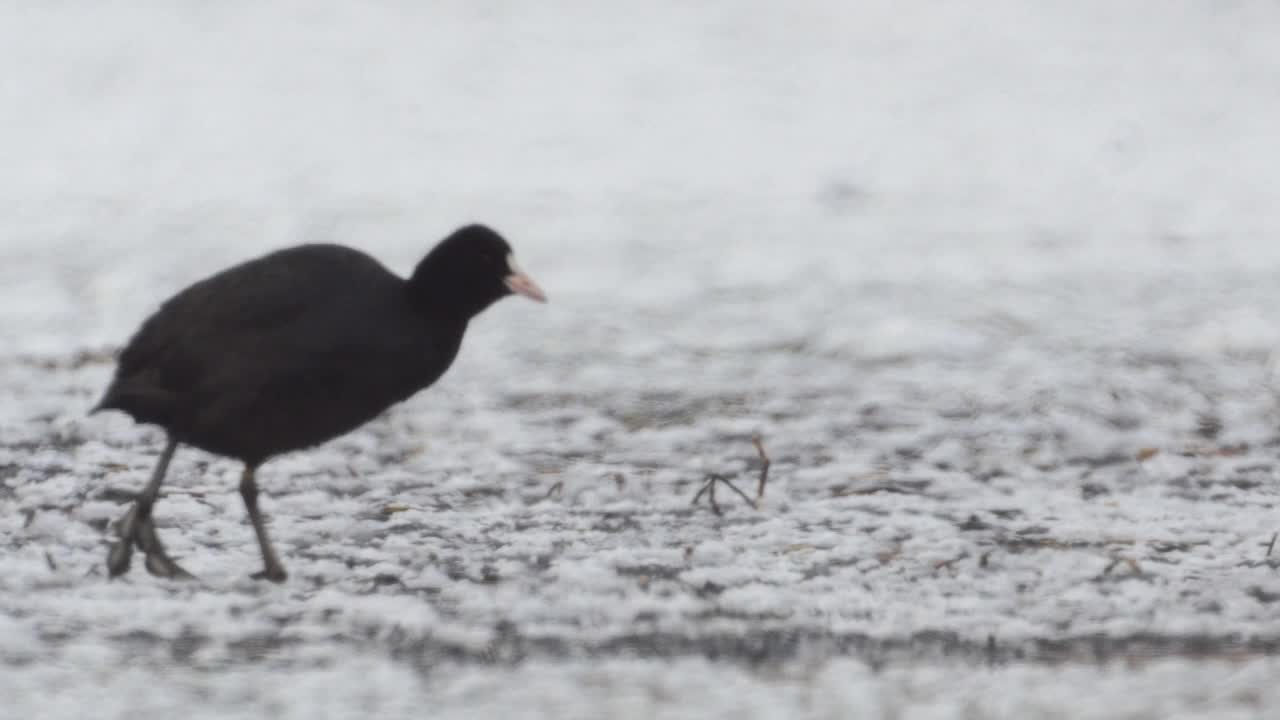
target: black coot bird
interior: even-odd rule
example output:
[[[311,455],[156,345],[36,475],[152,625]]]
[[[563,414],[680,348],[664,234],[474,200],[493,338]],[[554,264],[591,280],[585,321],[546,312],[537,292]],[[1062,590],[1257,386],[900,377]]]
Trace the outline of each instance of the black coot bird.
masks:
[[[259,508],[255,470],[271,456],[313,446],[351,431],[438,380],[456,358],[468,321],[494,302],[513,292],[543,303],[547,299],[536,283],[516,266],[508,243],[490,228],[472,224],[455,231],[429,252],[406,281],[360,251],[341,246],[314,244],[285,249],[222,271],[179,292],[146,320],[121,353],[113,381],[94,411],[116,409],[164,429],[168,439],[149,483],[117,526],[118,537],[107,557],[112,578],[128,571],[134,544],[145,553],[148,571],[164,577],[190,577],[165,551],[154,528],[153,511],[166,470],[179,443],[244,462],[240,491],[260,547],[265,569],[253,576],[281,582],[287,576],[270,542]]]

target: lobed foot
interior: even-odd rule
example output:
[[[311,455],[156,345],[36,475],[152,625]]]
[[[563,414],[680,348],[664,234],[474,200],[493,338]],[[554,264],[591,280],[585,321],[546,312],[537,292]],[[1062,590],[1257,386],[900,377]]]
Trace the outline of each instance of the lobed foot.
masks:
[[[118,539],[113,544],[108,554],[107,565],[109,577],[114,578],[127,572],[130,568],[134,546],[146,555],[145,566],[150,573],[156,576],[174,579],[190,579],[195,577],[179,565],[166,552],[156,532],[151,514],[140,509],[139,503],[135,503],[125,515],[116,523],[115,527]]]
[[[284,568],[278,565],[271,565],[258,572],[252,574],[250,577],[255,580],[268,580],[277,583],[281,583],[287,580],[288,575]]]

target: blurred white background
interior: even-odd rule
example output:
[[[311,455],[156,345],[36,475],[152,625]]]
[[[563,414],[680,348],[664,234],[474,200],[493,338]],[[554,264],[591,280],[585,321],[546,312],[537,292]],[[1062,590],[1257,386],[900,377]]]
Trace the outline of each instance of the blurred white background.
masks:
[[[177,287],[232,262],[298,241],[338,241],[363,247],[403,273],[435,239],[463,221],[484,220],[505,233],[567,312],[717,303],[705,290],[752,291],[777,305],[814,290],[804,310],[774,308],[794,323],[828,312],[800,333],[823,335],[842,321],[867,321],[822,305],[874,304],[895,286],[936,296],[958,286],[971,299],[985,291],[1005,311],[1022,299],[998,297],[1000,285],[1059,283],[1065,296],[1046,299],[1052,310],[1071,313],[1079,296],[1099,293],[1122,314],[1136,284],[1157,304],[1189,283],[1213,294],[1276,283],[1280,258],[1280,185],[1275,180],[1280,61],[1272,30],[1280,12],[1273,2],[1174,1],[1039,3],[998,0],[977,5],[937,1],[846,3],[815,0],[785,5],[763,2],[652,3],[635,10],[584,2],[450,2],[12,3],[1,10],[0,161],[0,341],[21,351],[58,352],[68,347],[117,345],[145,311]]]

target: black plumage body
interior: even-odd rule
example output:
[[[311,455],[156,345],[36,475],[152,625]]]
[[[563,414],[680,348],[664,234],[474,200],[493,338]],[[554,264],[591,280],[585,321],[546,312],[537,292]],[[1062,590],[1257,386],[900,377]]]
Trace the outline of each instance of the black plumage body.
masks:
[[[163,426],[179,442],[256,465],[276,454],[306,448],[349,432],[439,379],[457,356],[468,319],[454,308],[413,302],[405,281],[362,252],[338,245],[306,245],[279,251],[220,272],[181,291],[147,319],[120,355],[116,376],[98,407],[125,411],[138,421]]]

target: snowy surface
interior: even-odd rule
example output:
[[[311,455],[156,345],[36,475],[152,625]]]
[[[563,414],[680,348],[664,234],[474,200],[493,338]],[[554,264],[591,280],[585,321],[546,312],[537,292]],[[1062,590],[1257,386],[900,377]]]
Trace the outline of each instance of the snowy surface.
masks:
[[[487,717],[1254,718],[1280,715],[1280,553],[1267,547],[1280,525],[1280,314],[1280,50],[1275,2],[711,2],[614,5],[562,2],[10,3],[0,10],[0,113],[0,698],[0,718],[185,717]],[[86,412],[111,375],[111,353],[166,295],[220,267],[301,240],[344,241],[405,272],[439,236],[472,219],[502,230],[553,303],[501,302],[474,324],[459,361],[442,382],[346,438],[271,462],[260,474],[271,529],[292,578],[282,587],[247,580],[260,565],[229,461],[182,450],[157,510],[164,541],[200,581],[105,580],[106,525],[145,481],[161,445],[157,430]],[[721,517],[689,500],[709,472],[755,489],[757,432],[775,461],[759,511],[720,490]]]

